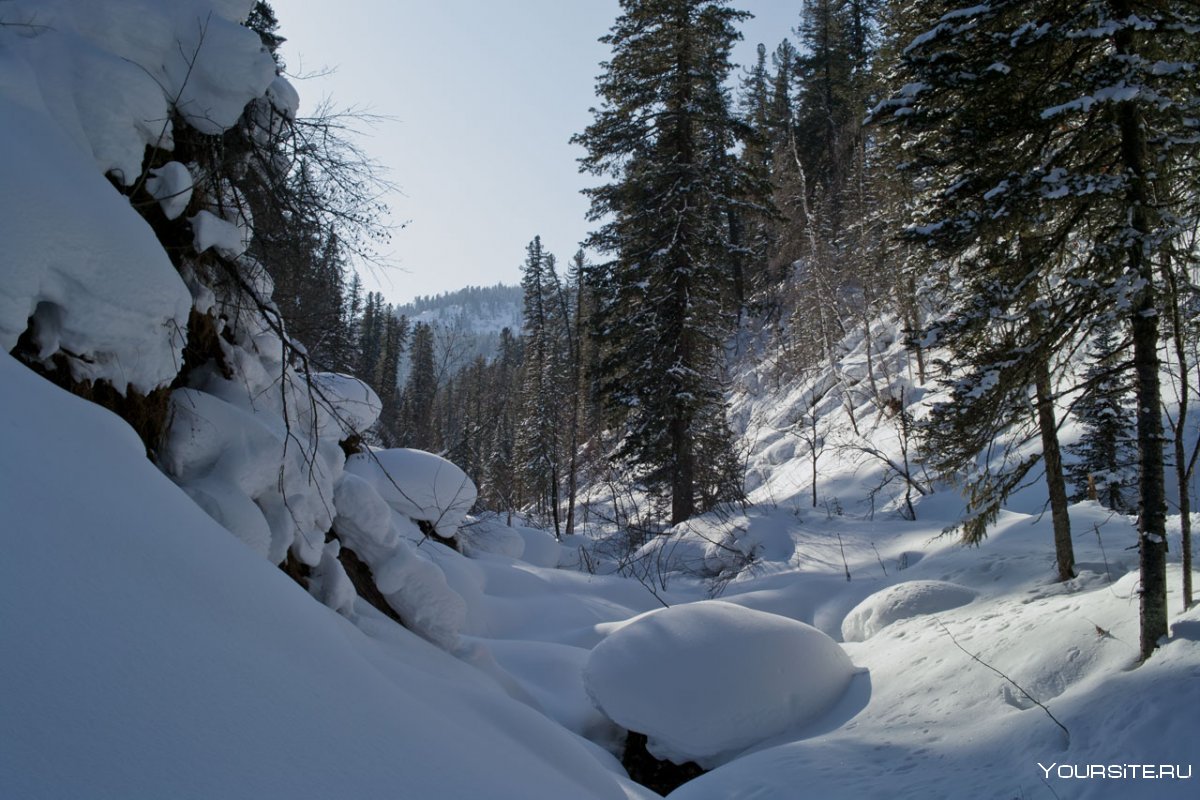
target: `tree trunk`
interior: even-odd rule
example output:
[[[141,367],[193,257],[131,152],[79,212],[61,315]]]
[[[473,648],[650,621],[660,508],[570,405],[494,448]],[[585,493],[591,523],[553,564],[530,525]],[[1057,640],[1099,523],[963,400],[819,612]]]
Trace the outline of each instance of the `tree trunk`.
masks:
[[[818,421],[816,409],[816,404],[814,403],[811,413],[812,422],[811,431],[811,456],[812,478],[811,501],[814,510],[818,505],[818,492],[817,488],[818,480],[818,461],[820,452],[818,448]]]
[[[670,428],[673,455],[671,524],[676,525],[694,516],[694,467],[691,449],[691,438],[687,430],[688,426],[686,420],[676,419],[671,421]]]
[[[1187,611],[1193,603],[1192,558],[1190,508],[1190,466],[1187,459],[1184,439],[1187,429],[1188,409],[1190,390],[1190,374],[1183,334],[1183,321],[1180,307],[1177,276],[1168,264],[1164,271],[1169,293],[1168,301],[1172,319],[1172,337],[1179,373],[1179,406],[1173,432],[1173,444],[1176,478],[1178,486],[1181,533],[1181,545],[1183,610]]]
[[[1133,367],[1136,375],[1138,456],[1139,466],[1140,646],[1141,658],[1147,659],[1168,634],[1166,591],[1166,503],[1161,411],[1161,393],[1158,351],[1158,313],[1154,271],[1147,251],[1151,229],[1149,211],[1152,195],[1145,169],[1150,160],[1145,138],[1145,127],[1135,101],[1123,101],[1117,106],[1122,162],[1128,182],[1126,204],[1130,212],[1129,223],[1135,238],[1127,251],[1128,271],[1144,284],[1132,304]],[[1125,26],[1115,36],[1116,51],[1123,56],[1134,55],[1133,41],[1134,31]],[[1129,2],[1116,2],[1113,9],[1118,19],[1124,19],[1133,11]]]
[[[1036,368],[1035,387],[1037,412],[1043,450],[1043,459],[1052,517],[1057,568],[1059,581],[1065,581],[1075,577],[1073,546],[1071,535],[1067,496],[1053,403],[1053,389],[1048,359],[1041,359]]]

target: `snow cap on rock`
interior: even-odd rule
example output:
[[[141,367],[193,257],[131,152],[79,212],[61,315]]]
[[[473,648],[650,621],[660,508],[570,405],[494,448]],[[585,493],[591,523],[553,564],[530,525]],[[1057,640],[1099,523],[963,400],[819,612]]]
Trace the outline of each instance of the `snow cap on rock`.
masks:
[[[680,763],[691,760],[711,767],[750,746],[787,730],[819,720],[842,696],[856,670],[837,642],[816,628],[788,618],[720,601],[704,601],[646,612],[623,625],[594,647],[584,672],[585,688],[595,704],[620,726],[647,735],[651,754]]]

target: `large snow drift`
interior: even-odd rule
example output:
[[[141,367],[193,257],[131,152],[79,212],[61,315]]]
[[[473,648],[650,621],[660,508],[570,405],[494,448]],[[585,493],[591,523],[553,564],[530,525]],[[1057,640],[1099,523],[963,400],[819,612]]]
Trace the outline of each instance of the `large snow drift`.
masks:
[[[852,642],[864,641],[887,626],[899,621],[921,615],[932,614],[966,605],[976,597],[977,593],[972,589],[945,581],[923,580],[914,580],[895,585],[879,591],[866,598],[849,613],[842,624],[843,641]]]
[[[0,353],[0,507],[5,511],[0,531],[0,642],[0,716],[8,733],[0,752],[0,796],[8,798],[162,798],[501,797],[626,798],[626,782],[601,766],[593,751],[534,711],[504,696],[489,679],[357,603],[358,627],[315,602],[282,572],[238,543],[150,464],[136,435],[116,417],[56,388]]]
[[[841,698],[855,671],[850,659],[830,637],[805,623],[719,601],[704,601],[647,612],[620,627],[594,648],[584,670],[585,686],[594,703],[618,724],[648,736],[648,747],[654,755],[680,763],[691,760],[710,764],[790,728],[816,721]]]

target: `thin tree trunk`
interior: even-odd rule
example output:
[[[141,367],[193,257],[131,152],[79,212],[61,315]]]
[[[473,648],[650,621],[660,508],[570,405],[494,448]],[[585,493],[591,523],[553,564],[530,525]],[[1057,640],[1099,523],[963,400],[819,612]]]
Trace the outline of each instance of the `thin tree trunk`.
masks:
[[[1178,486],[1181,533],[1183,611],[1189,610],[1193,603],[1192,555],[1190,508],[1190,472],[1184,439],[1187,428],[1188,408],[1190,389],[1189,383],[1190,377],[1183,334],[1183,322],[1180,310],[1177,276],[1168,264],[1163,270],[1169,293],[1168,301],[1172,318],[1172,336],[1179,372],[1179,406],[1173,432],[1173,446],[1176,478]]]
[[[1071,535],[1067,496],[1053,403],[1053,389],[1048,359],[1042,359],[1037,365],[1035,383],[1037,412],[1043,450],[1043,460],[1052,518],[1056,558],[1059,582],[1075,578],[1073,546]]]
[[[812,477],[812,488],[811,495],[812,507],[816,508],[818,504],[818,494],[817,490],[818,476],[818,460],[820,452],[818,448],[818,421],[815,402],[811,411],[812,424],[811,431],[811,455]]]

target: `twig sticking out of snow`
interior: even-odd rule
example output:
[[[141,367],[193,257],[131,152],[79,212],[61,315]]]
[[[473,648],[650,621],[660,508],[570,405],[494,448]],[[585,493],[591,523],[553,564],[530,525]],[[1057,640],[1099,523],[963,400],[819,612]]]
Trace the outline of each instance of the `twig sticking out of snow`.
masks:
[[[846,558],[842,539],[839,532],[837,536],[846,578],[847,582],[851,581],[851,575]]]
[[[874,543],[872,541],[871,545],[872,549],[875,553],[882,570],[885,577],[887,576],[887,572],[886,567],[883,562],[881,557]]]
[[[1047,715],[1063,732],[1066,738],[1066,746],[1070,746],[1070,733],[1067,727],[1056,718],[1046,706],[1006,674],[984,661],[976,654],[969,651],[962,646],[942,621],[935,617],[934,621],[946,634],[955,646],[975,661],[1001,677],[1023,694],[1027,698],[1043,710]]]

